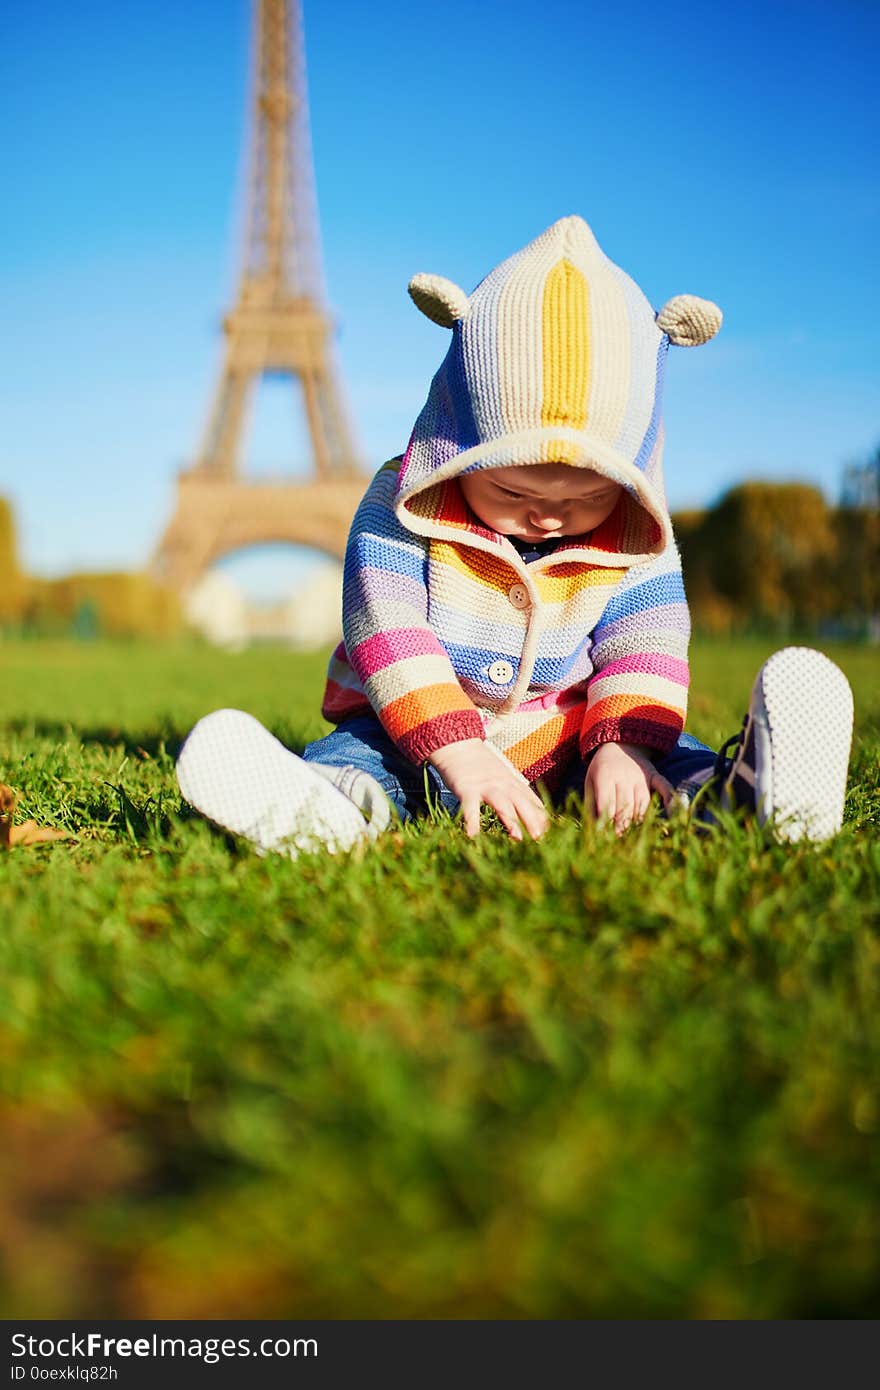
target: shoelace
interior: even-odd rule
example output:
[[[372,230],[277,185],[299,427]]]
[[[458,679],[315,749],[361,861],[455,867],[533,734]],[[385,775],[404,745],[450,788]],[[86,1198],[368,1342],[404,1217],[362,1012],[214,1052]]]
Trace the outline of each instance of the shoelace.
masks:
[[[726,781],[735,760],[735,752],[743,743],[748,716],[746,715],[739,731],[726,740],[716,755],[713,771],[713,777],[722,781]]]

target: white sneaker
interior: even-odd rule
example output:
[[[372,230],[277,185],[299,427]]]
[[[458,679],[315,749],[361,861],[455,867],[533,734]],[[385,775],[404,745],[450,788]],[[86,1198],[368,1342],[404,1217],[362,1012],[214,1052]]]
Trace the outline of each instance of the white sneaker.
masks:
[[[723,783],[722,802],[727,808],[744,805],[755,811],[761,824],[771,822],[778,838],[791,842],[807,839],[822,842],[841,829],[853,722],[853,696],[844,672],[820,652],[800,646],[779,650],[760,668],[753,686],[749,708],[741,732],[726,744],[719,755]],[[727,757],[731,743],[739,747]]]
[[[250,841],[260,852],[279,851],[293,858],[301,850],[323,846],[331,852],[345,850],[373,834],[359,807],[332,783],[331,776],[336,770],[309,764],[287,749],[251,715],[234,709],[220,709],[201,719],[186,738],[176,763],[177,780],[184,799],[214,823]],[[385,824],[390,812],[385,799]]]

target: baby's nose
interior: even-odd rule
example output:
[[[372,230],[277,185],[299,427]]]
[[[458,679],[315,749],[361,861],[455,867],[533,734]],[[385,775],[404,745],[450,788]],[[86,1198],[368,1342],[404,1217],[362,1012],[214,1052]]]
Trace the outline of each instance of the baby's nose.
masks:
[[[559,504],[538,504],[533,507],[530,519],[531,524],[542,529],[551,530],[558,528],[563,522],[564,516],[564,508]]]

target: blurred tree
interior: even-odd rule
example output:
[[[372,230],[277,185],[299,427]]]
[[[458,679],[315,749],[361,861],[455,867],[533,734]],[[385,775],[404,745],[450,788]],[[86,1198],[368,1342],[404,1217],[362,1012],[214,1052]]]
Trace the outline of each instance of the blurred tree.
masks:
[[[850,464],[844,469],[840,502],[841,508],[874,511],[880,510],[880,446],[878,446],[873,455],[866,463]]]
[[[750,625],[780,631],[811,627],[839,610],[839,602],[833,588],[838,541],[831,512],[819,489],[799,482],[782,484],[757,481],[744,483],[728,491],[714,507],[701,515],[685,514],[674,521],[682,553],[686,584],[697,626],[723,632]]]
[[[20,569],[17,556],[14,517],[8,500],[0,498],[0,625],[20,625],[33,634],[58,636],[72,634],[83,637],[97,635],[166,637],[178,634],[184,628],[180,602],[177,595],[140,573],[76,574],[55,580],[26,577]]]
[[[711,554],[706,542],[709,512],[693,510],[677,514],[673,519],[674,530],[682,559],[688,601],[694,623],[701,631],[719,635],[728,634],[743,624],[743,615],[739,614],[735,604],[719,593],[715,583]]]
[[[17,554],[14,517],[10,503],[6,499],[0,498],[0,623],[16,622],[20,617],[24,600],[24,578],[19,568]]]
[[[880,638],[880,445],[865,464],[850,464],[844,471],[841,490],[841,503],[834,519],[837,536],[838,559],[835,571],[835,584],[839,597],[841,618],[864,635]]]
[[[79,602],[75,611],[72,624],[72,634],[80,640],[87,641],[95,640],[100,634],[100,620],[97,605],[94,598],[86,597]]]
[[[76,574],[53,580],[31,580],[28,586],[27,626],[40,635],[82,634],[85,614],[88,618],[89,629],[111,637],[170,637],[182,630],[182,614],[179,600],[173,592],[156,584],[143,573],[116,573]]]

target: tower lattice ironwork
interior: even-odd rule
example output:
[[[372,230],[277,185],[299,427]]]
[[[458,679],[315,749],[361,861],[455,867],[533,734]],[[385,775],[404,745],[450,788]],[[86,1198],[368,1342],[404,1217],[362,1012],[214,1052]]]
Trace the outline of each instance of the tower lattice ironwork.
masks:
[[[331,345],[332,323],[325,305],[309,126],[301,7],[298,0],[254,0],[254,41],[249,180],[243,264],[236,303],[223,322],[225,341],[223,364],[201,447],[193,465],[178,476],[176,509],[155,553],[153,574],[185,592],[214,560],[242,546],[278,540],[310,545],[341,557],[350,520],[366,484],[353,443]],[[249,403],[259,378],[282,374],[301,384],[311,456],[309,476],[277,480],[245,480],[239,471]]]

